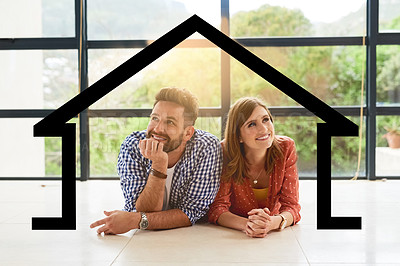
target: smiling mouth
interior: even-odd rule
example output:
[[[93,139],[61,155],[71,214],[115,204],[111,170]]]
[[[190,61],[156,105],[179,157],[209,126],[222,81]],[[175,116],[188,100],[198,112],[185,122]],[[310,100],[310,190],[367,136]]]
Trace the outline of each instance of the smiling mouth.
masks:
[[[271,135],[272,134],[267,134],[261,137],[255,139],[257,140],[261,140],[261,141],[269,139],[269,138]]]
[[[162,137],[151,134],[153,135],[150,136],[156,140],[161,142],[162,141],[167,141],[167,139]]]

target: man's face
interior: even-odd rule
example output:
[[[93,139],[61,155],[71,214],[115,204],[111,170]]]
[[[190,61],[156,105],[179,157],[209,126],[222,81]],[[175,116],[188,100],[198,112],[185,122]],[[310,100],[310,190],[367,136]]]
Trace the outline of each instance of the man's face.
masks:
[[[178,148],[182,143],[184,132],[184,107],[172,102],[160,101],[154,107],[150,117],[150,121],[147,128],[147,138],[151,138],[155,140],[164,144],[163,150],[168,153]]]

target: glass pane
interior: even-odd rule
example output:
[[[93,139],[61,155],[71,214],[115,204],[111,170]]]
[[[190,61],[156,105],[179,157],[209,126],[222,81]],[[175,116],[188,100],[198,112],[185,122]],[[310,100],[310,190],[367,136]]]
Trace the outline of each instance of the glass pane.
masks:
[[[296,146],[298,157],[298,161],[297,165],[299,173],[299,176],[312,177],[316,177],[317,157],[317,124],[322,122],[318,117],[274,117],[275,134],[280,135],[285,135],[291,137],[296,142]],[[358,159],[359,137],[333,137],[331,146],[332,148],[331,158],[332,176],[354,176],[356,172]],[[362,153],[361,152],[360,176],[365,176],[365,126],[363,126]],[[346,117],[349,119],[358,125],[359,125],[359,117]]]
[[[400,32],[400,0],[380,0],[379,3],[379,31],[382,32]]]
[[[220,13],[221,15],[220,1],[210,0],[203,1],[185,0],[149,0],[145,1],[111,0],[88,0],[88,39],[95,39],[111,40],[142,39],[152,40],[157,39],[193,15],[196,14],[218,29],[220,28]],[[201,38],[199,34],[191,37]]]
[[[208,132],[214,135],[220,139],[221,140],[222,139],[221,132],[221,118],[219,117],[198,117],[198,118],[196,121],[195,127],[196,129],[200,129]]]
[[[114,177],[118,176],[116,168],[117,160],[120,149],[122,143],[128,135],[135,131],[140,131],[146,129],[149,121],[149,117],[134,117],[130,118],[90,118],[90,171],[91,177]],[[195,128],[205,130],[216,135],[218,137],[220,137],[221,118],[205,117],[199,117],[196,122]]]
[[[360,139],[358,135],[358,137],[332,137],[331,153],[332,165],[331,163],[332,171],[332,176],[348,176],[352,177],[356,174],[357,170],[359,154]],[[364,117],[363,124],[361,146],[360,163],[359,176],[366,176],[365,165],[365,154],[366,132],[366,120]],[[359,126],[360,126],[360,117],[346,117]]]
[[[337,106],[350,105],[359,105],[361,94],[362,64],[365,55],[363,47],[359,46],[338,47],[253,47],[247,48],[253,53],[317,97],[329,105]],[[277,89],[269,83],[249,69],[234,59],[231,59],[231,69],[232,103],[242,96],[259,96],[263,98],[269,106],[292,106],[298,104]]]
[[[0,93],[2,96],[0,99],[0,108],[5,109],[53,109],[58,108],[78,93],[78,76],[77,51],[49,50],[44,51],[36,50],[14,50],[12,51],[0,51]]]
[[[59,0],[55,1],[51,0],[34,1],[28,0],[17,0],[13,1],[0,1],[0,38],[42,37],[75,37],[75,15],[74,0]]]
[[[378,46],[377,49],[377,105],[399,105],[400,101],[400,46]]]
[[[23,118],[11,119],[5,118],[0,120],[0,144],[1,150],[0,155],[0,159],[2,163],[0,169],[0,177],[48,177],[61,176],[61,138],[39,137],[33,137],[33,126],[42,119],[31,119]],[[80,176],[79,149],[79,127],[77,123],[77,176]],[[77,119],[72,119],[71,122],[77,122]]]
[[[284,36],[345,36],[364,35],[366,22],[365,13],[366,13],[365,0],[358,0],[348,1],[344,0],[336,1],[327,1],[309,0],[305,1],[285,0],[254,0],[252,1],[230,0],[230,15],[231,35],[235,37]]]
[[[112,109],[133,108],[152,108],[154,101],[154,97],[159,90],[163,87],[173,86],[185,88],[191,91],[198,97],[201,107],[220,106],[220,49],[214,48],[201,49],[199,48],[176,48],[164,55],[129,79],[96,103],[91,108],[103,109],[108,108]],[[137,53],[138,49],[115,49],[111,50],[89,50],[89,84],[91,85],[125,61]]]
[[[89,122],[90,128],[89,130],[90,134],[90,177],[103,176],[118,176],[116,168],[117,160],[121,144],[128,135],[135,131],[146,129],[149,119],[150,118],[147,117],[143,118],[90,118]]]
[[[38,119],[0,119],[0,145],[1,149],[0,156],[1,160],[0,175],[2,177],[23,177],[27,176],[38,177],[43,177],[45,174],[45,159],[44,138],[33,137],[33,126],[41,120]]]
[[[298,158],[297,166],[298,168],[299,176],[316,177],[316,162],[317,138],[316,131],[317,123],[322,121],[315,117],[274,117],[275,135],[283,135],[287,136],[291,138],[295,141]]]
[[[62,152],[61,150],[62,146],[61,137],[45,137],[45,173],[46,177],[61,177],[62,171]],[[67,123],[75,123],[76,127],[76,177],[80,177],[81,174],[80,169],[80,149],[79,118],[73,118]]]
[[[400,116],[378,116],[377,118],[376,155],[376,175],[385,177],[386,176],[400,176]]]

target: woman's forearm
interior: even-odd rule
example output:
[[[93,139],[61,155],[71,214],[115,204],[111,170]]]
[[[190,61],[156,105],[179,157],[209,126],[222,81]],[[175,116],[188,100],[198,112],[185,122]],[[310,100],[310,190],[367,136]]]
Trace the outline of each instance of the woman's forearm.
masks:
[[[291,213],[287,211],[285,211],[280,214],[282,215],[286,218],[287,222],[286,227],[288,227],[292,225],[294,220],[294,219]]]
[[[223,212],[219,217],[217,221],[218,224],[226,227],[231,228],[242,231],[245,231],[248,219],[234,214],[230,212]]]

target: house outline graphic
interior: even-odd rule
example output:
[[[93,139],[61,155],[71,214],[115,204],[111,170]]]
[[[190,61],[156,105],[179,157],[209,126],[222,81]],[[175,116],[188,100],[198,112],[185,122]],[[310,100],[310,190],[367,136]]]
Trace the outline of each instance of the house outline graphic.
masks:
[[[290,79],[265,62],[232,39],[196,15],[195,14],[149,45],[105,76],[34,125],[34,137],[62,137],[62,143],[62,194],[61,217],[32,217],[32,230],[76,230],[76,135],[76,124],[67,122],[120,85],[134,75],[196,32],[203,36],[291,98],[303,106],[326,123],[317,123],[317,229],[361,229],[361,217],[331,217],[331,136],[358,136],[358,126]]]

